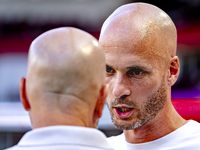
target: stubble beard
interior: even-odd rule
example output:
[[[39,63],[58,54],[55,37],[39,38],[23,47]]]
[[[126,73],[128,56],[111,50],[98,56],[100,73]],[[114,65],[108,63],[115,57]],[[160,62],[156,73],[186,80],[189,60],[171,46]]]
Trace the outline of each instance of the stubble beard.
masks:
[[[133,107],[136,109],[138,108],[138,104],[134,103],[136,102],[131,102],[126,99],[120,98],[117,99],[117,98],[110,104],[107,103],[108,107],[110,110],[110,112],[113,124],[114,124],[117,129],[126,130],[130,130],[139,128],[147,123],[156,117],[160,110],[162,110],[166,102],[166,91],[164,81],[164,79],[163,79],[159,88],[156,92],[149,97],[148,97],[146,102],[143,106],[143,107],[138,113],[136,117],[131,121],[127,122],[128,118],[124,118],[120,120],[114,119],[114,112],[112,112],[112,106],[118,104],[126,104]]]

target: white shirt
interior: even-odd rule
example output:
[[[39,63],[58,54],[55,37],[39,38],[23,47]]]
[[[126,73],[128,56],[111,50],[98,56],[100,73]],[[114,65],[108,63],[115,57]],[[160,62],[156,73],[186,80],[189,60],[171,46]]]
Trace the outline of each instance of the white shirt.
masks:
[[[123,133],[120,135],[113,137],[108,138],[108,141],[112,147],[113,146],[116,150],[200,150],[200,123],[197,122],[192,120],[189,120],[186,124],[169,134],[163,137],[153,141],[139,144],[133,144],[126,142],[125,137]]]
[[[106,137],[102,132],[96,129],[92,128],[83,127],[71,126],[51,126],[47,127],[44,127],[35,129],[26,133],[19,142],[18,144],[10,148],[6,149],[7,150],[112,150],[111,146],[107,143]]]

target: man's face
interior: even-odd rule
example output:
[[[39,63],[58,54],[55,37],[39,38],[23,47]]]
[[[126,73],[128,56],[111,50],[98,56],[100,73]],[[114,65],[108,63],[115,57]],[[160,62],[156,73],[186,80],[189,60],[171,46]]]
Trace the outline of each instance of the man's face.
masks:
[[[150,121],[156,117],[156,116],[164,106],[166,101],[166,87],[167,89],[165,73],[161,64],[156,58],[153,53],[144,52],[144,49],[137,47],[135,51],[130,47],[117,47],[107,46],[109,47],[104,47],[105,51],[106,61],[106,82],[108,85],[108,89],[107,104],[110,110],[112,120],[115,126],[120,129],[126,130],[139,128]]]

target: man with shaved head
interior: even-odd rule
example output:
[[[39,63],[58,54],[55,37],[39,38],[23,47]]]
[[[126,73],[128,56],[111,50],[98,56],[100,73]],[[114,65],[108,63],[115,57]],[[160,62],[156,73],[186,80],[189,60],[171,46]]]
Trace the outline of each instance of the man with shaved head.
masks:
[[[180,116],[172,105],[171,98],[171,87],[176,81],[178,77],[180,69],[179,64],[179,60],[176,55],[177,41],[177,34],[175,25],[168,15],[163,11],[157,7],[150,4],[142,3],[132,3],[121,6],[112,13],[103,24],[99,40],[103,47],[105,52],[106,62],[106,82],[108,85],[108,89],[107,104],[109,108],[114,125],[118,128],[124,130],[123,134],[114,137],[108,138],[109,143],[117,149],[138,150],[179,150],[200,149],[200,124],[192,120],[187,121]]]
[[[33,130],[25,134],[17,145],[7,150],[110,150],[112,149],[108,143],[104,134],[96,129],[95,130],[98,120],[101,116],[106,96],[105,87],[105,58],[103,49],[95,38],[89,34],[81,30],[70,27],[65,28],[59,28],[48,31],[44,33],[35,39],[30,46],[28,58],[27,77],[20,80],[20,92],[21,100],[25,109],[29,112],[32,124]]]

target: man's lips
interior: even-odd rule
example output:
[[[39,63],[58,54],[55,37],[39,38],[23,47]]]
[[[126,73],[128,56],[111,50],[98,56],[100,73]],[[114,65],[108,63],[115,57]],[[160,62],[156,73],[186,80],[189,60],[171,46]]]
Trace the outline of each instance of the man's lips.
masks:
[[[116,106],[118,107],[113,107],[116,114],[119,118],[127,118],[131,115],[134,110],[135,109],[131,107],[121,106]]]

